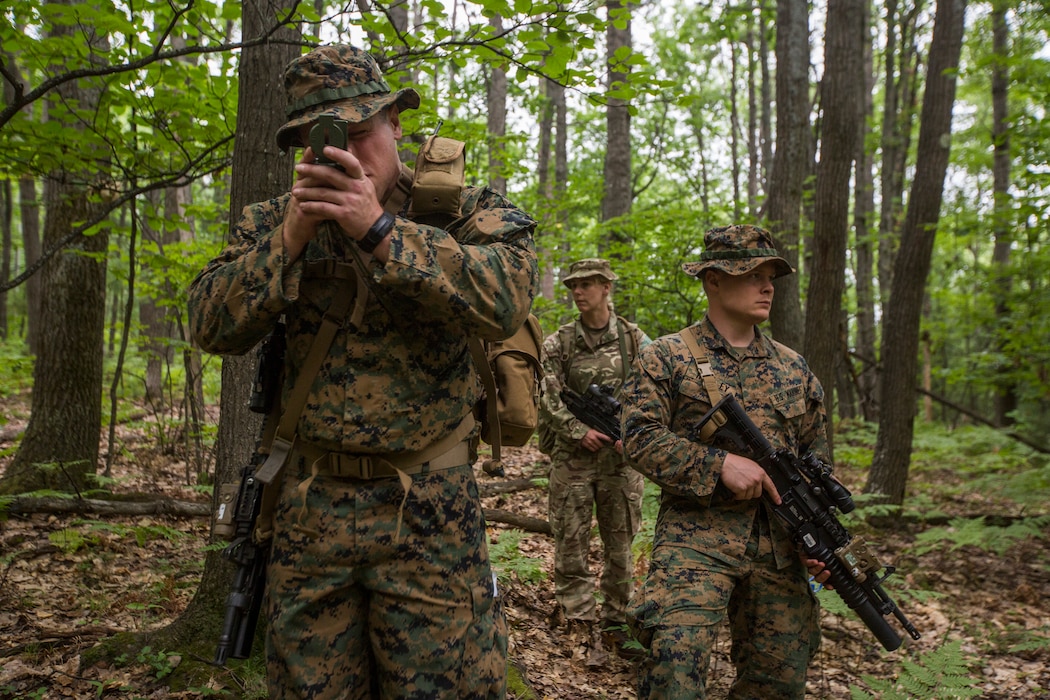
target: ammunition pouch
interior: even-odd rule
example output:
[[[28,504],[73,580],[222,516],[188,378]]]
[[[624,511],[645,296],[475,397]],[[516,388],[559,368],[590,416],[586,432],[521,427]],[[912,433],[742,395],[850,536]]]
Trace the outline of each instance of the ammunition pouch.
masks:
[[[430,137],[418,153],[412,186],[411,205],[407,218],[427,224],[429,217],[437,216],[443,223],[461,217],[460,197],[465,179],[465,145],[462,141],[436,136]]]

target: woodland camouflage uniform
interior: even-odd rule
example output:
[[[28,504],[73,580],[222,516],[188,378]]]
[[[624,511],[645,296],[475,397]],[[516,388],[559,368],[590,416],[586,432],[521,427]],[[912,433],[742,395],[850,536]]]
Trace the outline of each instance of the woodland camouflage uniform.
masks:
[[[507,632],[489,560],[485,523],[472,468],[471,440],[463,440],[479,390],[467,338],[507,338],[525,319],[537,286],[537,264],[532,240],[533,220],[494,191],[467,187],[461,197],[462,217],[443,230],[409,220],[410,198],[400,209],[390,236],[389,261],[367,260],[367,300],[360,323],[344,322],[311,386],[274,514],[274,534],[267,577],[268,671],[271,698],[504,698]],[[289,194],[248,206],[233,229],[234,241],[195,279],[189,292],[193,337],[207,352],[246,354],[284,317],[288,328],[283,397],[286,401],[325,313],[336,296],[353,292],[355,286],[337,278],[358,253],[354,242],[331,221],[289,265],[281,234]],[[419,106],[413,89],[390,92],[371,56],[351,47],[323,47],[291,63],[285,75],[292,113],[277,137],[281,146],[297,145],[297,128],[325,113],[358,122],[395,102],[401,109]],[[451,436],[455,439],[454,462],[427,461],[414,470],[369,479],[340,476],[333,464],[386,464]]]
[[[663,488],[648,578],[630,613],[631,628],[650,652],[639,670],[639,698],[704,698],[709,659],[721,624],[728,614],[733,641],[731,654],[737,673],[730,698],[801,698],[805,695],[806,669],[819,644],[818,604],[808,585],[808,574],[789,536],[760,499],[736,500],[719,479],[726,453],[739,451],[733,443],[698,444],[694,429],[713,405],[683,334],[693,334],[707,357],[722,396],[732,393],[775,449],[788,449],[800,455],[808,450],[827,463],[826,417],[821,386],[799,354],[765,336],[756,326],[754,341],[746,348],[733,348],[706,317],[699,323],[654,341],[642,351],[624,391],[622,419],[625,451],[633,466]],[[707,233],[707,251],[716,255],[683,267],[696,276],[712,265],[732,274],[742,274],[767,260],[776,259],[780,274],[792,269],[777,256],[767,233],[754,227],[736,226]]]
[[[632,591],[633,575],[632,541],[640,525],[643,478],[628,466],[612,444],[593,453],[579,444],[589,428],[573,416],[558,396],[563,386],[582,394],[591,383],[619,392],[629,367],[624,367],[621,352],[621,333],[629,362],[650,339],[637,326],[611,313],[609,325],[592,347],[579,318],[546,337],[541,354],[544,375],[540,404],[541,419],[555,434],[549,489],[549,517],[555,541],[554,583],[557,603],[564,620],[594,622],[599,620],[596,601],[596,578],[587,567],[593,520],[596,516],[604,553],[600,587],[602,599],[601,621],[603,626],[624,628],[626,611]],[[589,258],[574,264],[564,281],[590,276],[615,279],[607,261]]]

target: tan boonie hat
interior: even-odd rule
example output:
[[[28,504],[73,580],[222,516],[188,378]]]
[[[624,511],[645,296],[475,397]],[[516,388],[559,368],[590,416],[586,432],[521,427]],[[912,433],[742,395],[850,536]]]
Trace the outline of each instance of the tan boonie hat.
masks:
[[[365,51],[349,45],[332,45],[315,49],[289,63],[284,74],[288,120],[278,131],[276,137],[279,146],[284,152],[291,146],[303,146],[299,137],[299,128],[326,115],[353,123],[363,122],[390,104],[396,104],[400,111],[417,108],[420,103],[420,96],[413,88],[404,88],[392,94],[375,59]]]
[[[588,258],[573,263],[570,267],[569,273],[561,282],[568,286],[569,282],[573,280],[591,277],[601,277],[610,282],[617,280],[618,276],[612,272],[610,263],[606,260],[598,258]]]
[[[796,272],[785,259],[779,256],[771,234],[764,229],[751,225],[732,225],[713,229],[706,232],[704,237],[705,249],[699,262],[687,262],[682,265],[683,271],[692,276],[700,278],[704,270],[714,268],[731,275],[740,275],[748,273],[763,263],[771,261],[775,263],[775,278]]]

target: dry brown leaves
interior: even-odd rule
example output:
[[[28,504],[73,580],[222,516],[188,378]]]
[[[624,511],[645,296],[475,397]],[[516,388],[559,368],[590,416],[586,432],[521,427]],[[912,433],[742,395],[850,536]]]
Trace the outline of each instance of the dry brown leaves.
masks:
[[[161,627],[176,617],[192,597],[200,576],[208,528],[205,522],[158,518],[83,520],[74,517],[42,515],[0,522],[0,698],[198,698],[207,696],[207,689],[174,693],[155,680],[159,669],[179,661],[152,649],[125,667],[80,668],[80,652],[112,633]],[[894,596],[923,637],[894,653],[885,653],[859,620],[823,613],[824,644],[811,669],[808,698],[849,698],[851,687],[865,688],[864,677],[891,678],[900,673],[903,659],[915,660],[949,640],[961,640],[964,652],[974,659],[973,682],[987,699],[1050,697],[1050,648],[1020,650],[1015,647],[1034,632],[1050,637],[1050,544],[1029,540],[1016,545],[1002,558],[973,548],[897,560],[899,571],[887,584],[890,590],[906,588],[936,593],[919,598]],[[553,546],[546,535],[526,533],[518,544],[522,555],[539,559],[547,579],[536,585],[512,581],[505,589],[505,606],[511,630],[510,654],[537,699],[634,698],[633,665],[612,655],[602,667],[590,668],[573,651],[562,630],[552,628],[547,618],[555,607],[551,579]],[[184,463],[153,448],[150,436],[124,430],[120,435],[124,457],[114,466],[120,489],[158,493],[185,500],[207,500],[186,486]],[[485,505],[546,519],[546,489],[540,488],[485,498]],[[507,479],[546,477],[547,459],[531,448],[507,449]],[[709,696],[724,697],[734,675],[724,639],[713,657]],[[878,554],[890,563],[921,527],[909,526],[878,534]],[[590,562],[596,572],[601,564],[596,537]],[[10,426],[0,437],[0,449],[12,447]],[[498,540],[506,527],[492,523],[491,536]],[[492,480],[478,469],[479,482]],[[644,576],[645,562],[639,562],[638,574]]]

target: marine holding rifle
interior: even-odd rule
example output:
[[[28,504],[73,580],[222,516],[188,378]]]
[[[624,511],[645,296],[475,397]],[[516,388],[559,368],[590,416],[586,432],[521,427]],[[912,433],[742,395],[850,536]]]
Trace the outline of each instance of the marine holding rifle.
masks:
[[[729,441],[694,432],[707,413],[725,394],[732,394],[774,448],[812,454],[828,462],[827,423],[821,386],[801,355],[769,338],[758,326],[770,316],[774,279],[794,271],[778,254],[768,231],[745,224],[708,230],[701,261],[683,264],[684,272],[700,279],[710,305],[701,322],[656,340],[642,351],[621,397],[624,453],[635,468],[661,486],[661,503],[647,580],[630,612],[630,626],[649,653],[639,666],[638,698],[704,698],[710,656],[723,621],[728,617],[732,640],[731,658],[736,670],[730,698],[804,698],[807,667],[820,644],[819,606],[808,582],[810,574],[823,583],[829,575],[821,562],[804,558],[761,497],[778,504],[781,500],[767,472]]]
[[[556,605],[552,618],[556,626],[564,626],[572,652],[591,664],[601,663],[608,652],[628,653],[625,614],[632,590],[633,563],[631,545],[640,524],[643,478],[624,463],[619,444],[613,438],[575,417],[562,400],[563,389],[583,394],[593,384],[608,392],[610,398],[617,396],[639,348],[651,341],[636,325],[614,314],[612,306],[612,284],[618,278],[607,260],[592,258],[574,262],[562,282],[570,289],[580,316],[544,339],[541,357],[544,373],[540,403],[541,435],[553,436],[553,443],[543,447],[552,458],[549,488],[549,516],[555,543],[554,578]],[[600,621],[596,600],[596,578],[589,570],[588,561],[594,508],[604,552],[600,589],[603,600]]]
[[[412,195],[412,174],[398,158],[402,111],[419,107],[420,97],[411,87],[391,92],[374,58],[353,46],[326,46],[290,62],[285,74],[289,119],[276,134],[280,148],[303,147],[291,191],[247,207],[233,229],[233,241],[192,283],[189,300],[193,337],[207,352],[246,354],[284,318],[286,325],[282,427],[291,422],[291,433],[273,444],[288,454],[262,465],[277,492],[271,518],[260,524],[272,537],[266,579],[267,662],[270,698],[504,698],[507,634],[488,554],[485,523],[473,473],[473,409],[479,390],[467,338],[508,338],[525,320],[538,285],[532,219],[488,188],[463,187],[448,210],[425,219]],[[338,131],[310,140],[319,124]],[[332,332],[330,343],[314,340]]]

